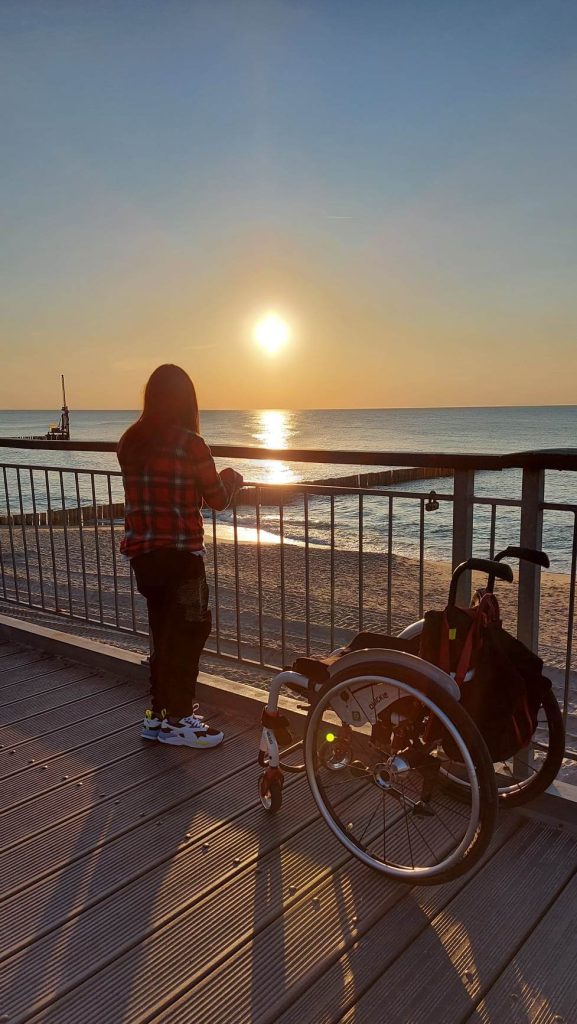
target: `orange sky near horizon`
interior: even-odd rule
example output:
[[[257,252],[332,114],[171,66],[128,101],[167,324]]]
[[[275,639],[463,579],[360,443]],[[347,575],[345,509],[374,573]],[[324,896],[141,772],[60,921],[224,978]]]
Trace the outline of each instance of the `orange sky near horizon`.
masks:
[[[69,405],[78,408],[139,408],[147,375],[161,362],[174,362],[184,367],[194,380],[203,409],[284,408],[359,408],[577,404],[577,352],[570,315],[554,309],[536,312],[528,296],[526,310],[481,310],[482,297],[454,292],[449,305],[428,274],[384,275],[382,292],[363,275],[364,288],[347,289],[344,268],[322,274],[308,251],[291,267],[286,262],[274,273],[256,264],[242,268],[241,252],[231,266],[204,278],[197,289],[176,278],[158,282],[153,268],[132,269],[122,288],[104,279],[92,301],[86,294],[51,296],[49,306],[13,328],[23,339],[3,353],[0,386],[0,408],[51,408],[59,404],[60,372],[65,372]],[[254,339],[255,324],[271,310],[284,319],[291,330],[289,340],[277,355],[267,355]],[[20,358],[24,344],[29,357]]]
[[[147,375],[161,362],[177,362],[193,377],[202,409],[431,407],[577,404],[577,192],[573,181],[577,152],[577,71],[574,60],[577,9],[571,2],[458,4],[453,0],[366,1],[361,17],[357,5],[330,0],[245,0],[199,0],[196,4],[116,3],[40,5],[23,0],[0,11],[3,249],[0,303],[0,408],[54,409],[60,405],[60,372],[65,374],[70,408],[138,409]],[[271,311],[286,320],[291,338],[276,356],[267,355],[253,340],[256,322]]]

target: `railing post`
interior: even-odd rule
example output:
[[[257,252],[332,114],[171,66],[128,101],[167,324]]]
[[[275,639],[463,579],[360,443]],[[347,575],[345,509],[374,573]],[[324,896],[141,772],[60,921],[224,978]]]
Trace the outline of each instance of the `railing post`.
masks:
[[[459,564],[472,556],[473,536],[473,506],[475,471],[471,469],[464,470],[456,469],[454,475],[453,527],[452,546],[452,565],[453,569]],[[468,607],[471,596],[471,572],[464,572],[458,581],[457,594],[457,604],[464,607]]]
[[[518,626],[517,631],[518,639],[537,654],[538,648],[539,632],[540,582],[541,568],[527,561],[519,561],[518,611]],[[543,510],[545,473],[542,469],[525,469],[523,471],[520,537],[520,546],[541,550],[542,540]]]

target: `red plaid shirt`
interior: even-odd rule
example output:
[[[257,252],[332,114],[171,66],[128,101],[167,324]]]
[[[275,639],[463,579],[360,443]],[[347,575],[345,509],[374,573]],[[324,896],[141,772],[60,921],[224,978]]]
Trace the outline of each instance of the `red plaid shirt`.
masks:
[[[165,440],[155,443],[144,466],[134,470],[130,465],[121,465],[125,492],[125,534],[119,550],[129,559],[159,548],[173,548],[200,552],[204,551],[204,532],[201,508],[203,501],[213,509],[222,510],[228,505],[231,496],[217,471],[209,448],[202,437],[187,429],[175,427]]]

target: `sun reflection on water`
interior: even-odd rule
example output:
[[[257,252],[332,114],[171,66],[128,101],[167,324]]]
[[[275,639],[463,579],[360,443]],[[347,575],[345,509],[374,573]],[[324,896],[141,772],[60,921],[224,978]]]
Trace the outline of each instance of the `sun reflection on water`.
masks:
[[[255,413],[254,436],[258,443],[266,448],[281,449],[289,447],[290,438],[294,432],[293,416],[292,412],[281,410],[260,410]],[[289,483],[298,479],[296,473],[284,462],[277,460],[268,460],[261,464],[264,475],[264,482],[271,484]]]

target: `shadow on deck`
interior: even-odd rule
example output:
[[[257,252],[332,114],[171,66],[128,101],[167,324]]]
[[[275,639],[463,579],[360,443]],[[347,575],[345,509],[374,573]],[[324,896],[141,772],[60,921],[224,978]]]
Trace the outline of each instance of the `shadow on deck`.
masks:
[[[228,741],[219,749],[201,752],[147,745],[139,737],[144,685],[116,674],[2,640],[0,633],[0,921],[0,1021],[63,1024],[145,1024],[246,1024],[382,1024],[509,1024],[577,1021],[577,988],[573,979],[577,925],[577,839],[572,832],[504,814],[487,857],[472,874],[442,887],[413,889],[383,879],[350,858],[319,818],[303,778],[289,777],[280,816],[267,818],[257,799],[258,710],[250,721],[226,712],[226,702],[204,708],[224,725]]]

